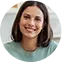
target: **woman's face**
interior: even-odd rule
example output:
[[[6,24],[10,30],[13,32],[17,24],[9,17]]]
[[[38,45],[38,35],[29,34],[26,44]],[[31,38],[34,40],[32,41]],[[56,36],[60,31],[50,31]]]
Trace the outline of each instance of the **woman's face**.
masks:
[[[25,36],[29,38],[33,38],[38,36],[38,35],[42,29],[43,28],[44,16],[41,10],[36,6],[30,6],[26,8],[23,12],[21,16],[19,25],[20,27],[20,31],[22,32],[23,36]]]

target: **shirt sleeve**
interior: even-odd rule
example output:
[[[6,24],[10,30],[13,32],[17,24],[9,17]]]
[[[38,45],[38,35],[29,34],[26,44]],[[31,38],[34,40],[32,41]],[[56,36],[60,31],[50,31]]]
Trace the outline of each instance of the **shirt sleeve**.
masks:
[[[54,62],[62,62],[62,46],[59,44],[55,42],[53,42],[52,41],[51,46],[50,48],[52,52],[52,56],[55,57],[56,61]],[[53,60],[52,59],[52,61],[53,61]]]
[[[56,50],[56,55],[57,57],[56,58],[57,62],[62,62],[62,46],[60,45]]]

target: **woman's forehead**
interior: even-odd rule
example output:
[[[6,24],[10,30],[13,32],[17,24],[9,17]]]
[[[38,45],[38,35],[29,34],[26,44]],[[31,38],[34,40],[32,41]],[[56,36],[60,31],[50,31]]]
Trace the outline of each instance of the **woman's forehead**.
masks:
[[[36,6],[28,6],[23,12],[23,14],[30,14],[36,16],[36,15],[39,16],[43,16],[43,12]]]

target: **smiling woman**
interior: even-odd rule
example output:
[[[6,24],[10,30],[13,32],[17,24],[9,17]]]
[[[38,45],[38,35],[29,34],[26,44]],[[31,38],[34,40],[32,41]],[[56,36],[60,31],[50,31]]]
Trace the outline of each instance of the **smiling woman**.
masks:
[[[6,44],[4,44],[4,45],[8,52],[15,57],[21,60],[25,61],[29,61],[33,62],[34,61],[38,61],[43,59],[47,57],[52,53],[54,53],[52,52],[56,49],[57,45],[57,42],[56,44],[53,40],[52,42],[51,40],[53,36],[53,32],[50,26],[49,20],[49,16],[48,11],[45,5],[45,4],[42,3],[37,1],[27,1],[23,3],[21,7],[20,7],[15,19],[13,25],[12,29],[11,38],[11,39],[14,41]]]
[[[19,25],[20,25],[20,31],[22,32],[23,36],[26,36],[27,38],[31,38],[32,39],[33,37],[37,37],[38,34],[39,34],[43,27],[42,26],[43,26],[43,22],[44,20],[43,20],[43,14],[42,11],[37,6],[30,6],[26,8],[22,14],[20,19],[20,22]],[[32,9],[34,9],[32,10]],[[33,11],[34,10],[34,11]],[[42,18],[41,18],[42,17]]]

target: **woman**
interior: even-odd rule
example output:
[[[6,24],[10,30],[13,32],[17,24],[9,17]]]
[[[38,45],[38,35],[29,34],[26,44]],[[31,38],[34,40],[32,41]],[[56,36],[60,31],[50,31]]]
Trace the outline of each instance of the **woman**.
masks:
[[[41,60],[47,57],[56,49],[57,45],[55,42],[51,41],[51,39],[53,36],[53,32],[50,26],[49,19],[48,11],[46,7],[43,3],[35,1],[28,1],[24,2],[22,6],[20,8],[15,19],[12,29],[11,38],[13,41],[13,42],[8,43],[4,45],[8,52],[15,57],[21,60],[26,61],[32,61],[30,62],[35,61]]]

